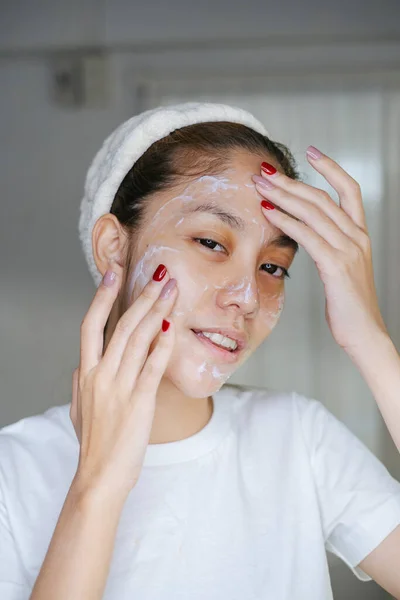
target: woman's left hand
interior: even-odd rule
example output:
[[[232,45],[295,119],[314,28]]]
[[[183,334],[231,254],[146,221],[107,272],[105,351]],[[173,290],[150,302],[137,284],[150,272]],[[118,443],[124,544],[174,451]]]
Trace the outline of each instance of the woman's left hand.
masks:
[[[312,167],[321,174],[338,193],[340,206],[336,204],[327,192],[290,178],[278,171],[271,165],[264,163],[269,174],[261,168],[262,177],[253,176],[257,191],[280,210],[262,208],[265,217],[275,226],[299,243],[314,260],[325,289],[326,303],[325,315],[332,334],[338,345],[351,355],[361,352],[377,333],[388,335],[379,307],[374,280],[371,246],[359,184],[332,159],[310,146],[307,150],[307,157]],[[260,181],[275,186],[270,189],[261,188]]]

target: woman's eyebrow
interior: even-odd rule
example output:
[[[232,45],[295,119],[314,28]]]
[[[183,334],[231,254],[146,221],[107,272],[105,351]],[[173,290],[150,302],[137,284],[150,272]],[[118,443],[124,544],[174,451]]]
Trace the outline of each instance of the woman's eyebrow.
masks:
[[[204,212],[212,214],[220,219],[221,221],[237,231],[244,231],[246,228],[246,222],[239,216],[222,208],[217,203],[211,202],[207,202],[194,207],[190,205],[185,206],[183,210],[184,214],[190,214],[200,212]],[[294,254],[298,251],[299,247],[298,243],[287,235],[285,234],[281,234],[270,240],[269,244],[278,248],[288,248],[294,250]]]
[[[295,253],[299,250],[299,246],[297,242],[296,241],[285,234],[281,234],[270,240],[269,244],[278,248],[288,248],[294,250],[294,254]]]
[[[190,205],[186,206],[183,211],[186,214],[190,214],[198,212],[205,212],[210,213],[216,216],[223,222],[233,228],[239,231],[244,231],[246,228],[246,224],[244,220],[239,216],[225,210],[221,208],[221,206],[216,203],[212,202],[207,202],[194,207]]]

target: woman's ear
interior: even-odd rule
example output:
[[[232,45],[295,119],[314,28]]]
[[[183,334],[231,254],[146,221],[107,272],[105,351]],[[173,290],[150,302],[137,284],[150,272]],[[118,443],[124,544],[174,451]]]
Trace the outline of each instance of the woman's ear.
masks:
[[[94,259],[97,267],[102,275],[111,267],[115,271],[120,270],[120,276],[124,268],[127,239],[127,235],[125,229],[121,225],[116,216],[108,213],[99,218],[95,224],[92,233],[92,244]]]

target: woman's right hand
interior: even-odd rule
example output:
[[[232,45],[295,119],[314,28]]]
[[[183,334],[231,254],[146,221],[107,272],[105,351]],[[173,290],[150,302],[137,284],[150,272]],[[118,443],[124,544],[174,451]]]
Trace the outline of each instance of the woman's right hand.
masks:
[[[116,280],[109,288],[102,281],[81,324],[81,340],[80,363],[73,375],[73,388],[70,417],[80,444],[79,462],[75,479],[81,491],[85,491],[100,487],[108,493],[118,495],[125,499],[138,480],[150,436],[155,411],[157,390],[171,355],[175,335],[173,322],[165,332],[161,330],[164,319],[171,313],[177,297],[176,280],[164,276],[161,281],[150,280],[139,296],[119,319],[106,350],[103,355],[103,342],[104,328],[120,287],[120,281]],[[170,294],[164,299],[160,293],[170,288]]]

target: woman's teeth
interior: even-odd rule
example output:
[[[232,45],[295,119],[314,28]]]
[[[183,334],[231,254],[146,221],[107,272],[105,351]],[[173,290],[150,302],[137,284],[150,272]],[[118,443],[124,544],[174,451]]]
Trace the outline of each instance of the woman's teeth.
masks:
[[[237,342],[231,339],[220,334],[201,331],[197,333],[199,333],[204,336],[210,339],[215,345],[220,346],[232,351],[236,350],[237,346]]]

